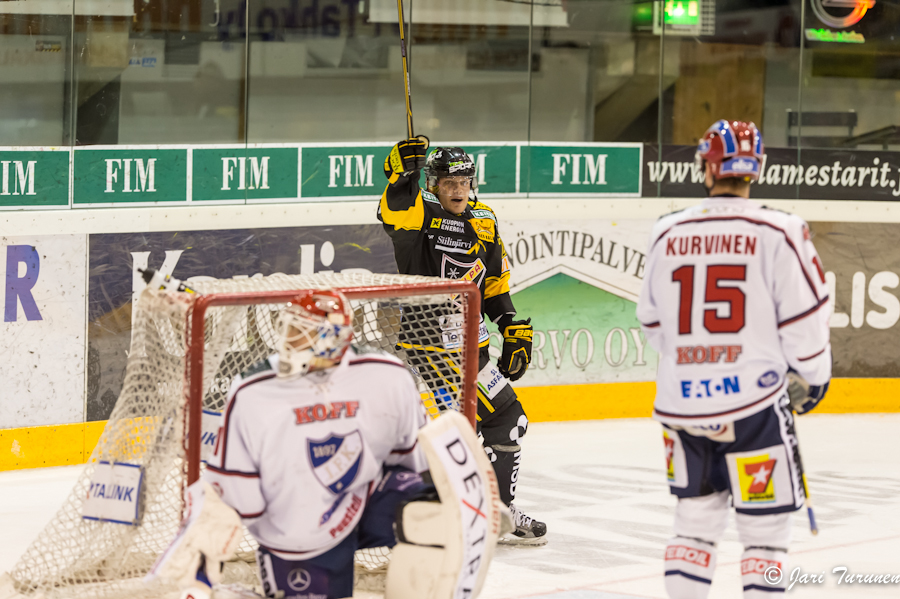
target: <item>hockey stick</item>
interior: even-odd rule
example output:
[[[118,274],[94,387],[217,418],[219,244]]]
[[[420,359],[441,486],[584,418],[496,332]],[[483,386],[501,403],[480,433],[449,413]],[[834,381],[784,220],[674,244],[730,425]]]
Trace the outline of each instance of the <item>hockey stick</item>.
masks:
[[[796,414],[792,414],[794,415],[793,421],[794,435],[797,440],[797,444],[794,449],[795,455],[795,460],[799,468],[802,485],[805,497],[805,506],[807,510],[811,534],[815,537],[818,533],[818,529],[814,513],[808,485],[802,460],[800,456],[799,447],[799,439],[797,435],[797,429]]]
[[[398,0],[398,11],[401,53],[404,83],[404,91],[405,95],[408,138],[415,137],[413,130],[413,118],[411,104],[407,50],[404,28],[403,0]]]

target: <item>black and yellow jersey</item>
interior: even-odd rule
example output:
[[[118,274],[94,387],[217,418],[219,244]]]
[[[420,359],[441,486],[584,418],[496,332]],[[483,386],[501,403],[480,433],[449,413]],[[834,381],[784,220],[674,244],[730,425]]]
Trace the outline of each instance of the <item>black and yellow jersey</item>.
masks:
[[[499,235],[497,218],[489,207],[477,201],[470,201],[462,214],[458,216],[444,210],[436,196],[420,188],[418,171],[407,175],[392,174],[381,198],[377,216],[393,241],[396,264],[400,273],[475,281],[482,293],[482,312],[495,322],[505,314],[515,314],[509,291],[509,266],[504,246]],[[487,345],[487,329],[482,325],[479,340],[481,346]]]

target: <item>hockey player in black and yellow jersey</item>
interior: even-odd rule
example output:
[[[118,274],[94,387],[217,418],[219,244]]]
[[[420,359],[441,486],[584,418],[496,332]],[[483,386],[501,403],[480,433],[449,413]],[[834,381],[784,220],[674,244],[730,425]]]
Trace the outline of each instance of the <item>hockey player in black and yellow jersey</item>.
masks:
[[[399,273],[471,280],[479,286],[482,296],[482,320],[479,333],[478,415],[479,429],[498,478],[502,500],[510,507],[515,517],[517,530],[499,541],[510,544],[544,545],[547,541],[546,525],[528,517],[513,504],[521,458],[520,440],[527,430],[527,417],[509,382],[521,378],[531,361],[532,329],[529,321],[514,321],[516,312],[509,294],[509,265],[494,212],[475,198],[474,187],[476,180],[475,164],[462,148],[435,148],[426,158],[428,138],[418,137],[399,142],[384,161],[384,170],[388,183],[379,203],[378,216],[393,243]],[[498,325],[504,340],[501,358],[496,366],[490,360],[488,350],[489,336],[484,316]],[[439,370],[434,356],[425,350],[407,347],[409,361],[423,375],[429,370]],[[428,376],[423,377],[438,397],[441,389]],[[419,178],[424,167],[427,189],[420,189]],[[405,310],[404,319],[415,317]]]

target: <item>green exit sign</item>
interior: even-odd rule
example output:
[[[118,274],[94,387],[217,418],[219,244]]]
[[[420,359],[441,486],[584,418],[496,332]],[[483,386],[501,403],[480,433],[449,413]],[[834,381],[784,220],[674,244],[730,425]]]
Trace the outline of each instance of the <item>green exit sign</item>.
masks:
[[[653,32],[657,35],[661,34],[664,26],[666,35],[700,35],[702,24],[702,0],[663,0],[654,2]]]
[[[667,25],[679,25],[696,26],[700,24],[699,4],[699,0],[678,1],[674,0],[667,0],[664,5],[664,20]]]

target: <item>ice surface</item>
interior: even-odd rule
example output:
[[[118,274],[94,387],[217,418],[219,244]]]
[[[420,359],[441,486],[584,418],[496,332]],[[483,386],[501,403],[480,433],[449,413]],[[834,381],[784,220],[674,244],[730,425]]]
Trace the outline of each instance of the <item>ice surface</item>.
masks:
[[[667,491],[660,426],[649,419],[532,424],[523,443],[523,461],[516,504],[528,514],[548,523],[550,542],[546,547],[499,547],[481,598],[487,599],[665,599],[662,553],[671,531],[675,500]],[[900,597],[900,584],[860,585],[839,584],[832,568],[845,565],[851,573],[900,574],[900,415],[809,415],[798,418],[798,433],[820,530],[818,537],[811,536],[805,510],[796,513],[790,567],[825,576],[824,585],[796,585],[788,595],[813,598]],[[69,493],[82,467],[67,467],[0,473],[0,571],[8,571]],[[709,598],[713,599],[741,598],[739,567],[741,550],[733,522],[719,548],[718,567]]]

